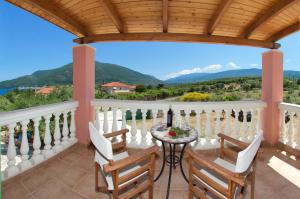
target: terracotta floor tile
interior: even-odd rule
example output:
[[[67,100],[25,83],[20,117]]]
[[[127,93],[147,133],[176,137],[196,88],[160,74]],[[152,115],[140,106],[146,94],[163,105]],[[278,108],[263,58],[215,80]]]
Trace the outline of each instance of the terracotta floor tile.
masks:
[[[27,197],[30,193],[29,190],[26,189],[20,181],[16,181],[15,183],[10,183],[9,185],[5,186],[2,187],[2,198],[5,199],[19,199]]]
[[[43,169],[37,168],[39,169],[34,169],[33,172],[28,173],[20,178],[24,186],[31,192],[35,191],[37,189],[42,185],[49,182],[49,181],[53,178],[46,174],[46,173]]]
[[[3,183],[3,198],[16,199],[23,198],[32,199],[55,198],[66,199],[70,198],[103,199],[109,198],[107,194],[100,193],[96,193],[94,189],[94,153],[83,145],[76,144],[69,150],[49,160],[39,167],[34,168],[25,173],[20,175],[8,183]],[[267,165],[271,157],[275,156],[300,170],[300,158],[291,159],[290,155],[283,155],[280,151],[273,148],[264,148],[262,153],[258,157],[256,181],[255,194],[255,198],[261,199],[282,199],[298,199],[300,194],[300,188],[290,182]],[[188,198],[188,185],[184,180],[180,171],[179,165],[173,172],[171,184],[170,199],[181,199]],[[166,163],[163,174],[160,178],[154,185],[154,199],[165,199],[168,181],[169,168]],[[215,158],[217,154],[215,149],[208,151],[198,151],[210,159]],[[156,162],[156,172],[155,176],[157,176],[162,164],[162,152]],[[246,190],[245,197],[246,199],[250,198],[250,185]],[[134,149],[130,149],[128,153],[133,154],[139,150]],[[187,175],[185,157],[183,167]],[[145,199],[149,198],[146,191],[143,195]],[[99,184],[105,184],[101,180]]]

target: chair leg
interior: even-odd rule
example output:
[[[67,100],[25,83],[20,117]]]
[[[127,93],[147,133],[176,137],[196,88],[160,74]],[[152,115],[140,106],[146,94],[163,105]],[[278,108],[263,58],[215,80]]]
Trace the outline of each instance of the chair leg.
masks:
[[[149,192],[148,199],[153,199],[153,186],[152,184],[149,188]]]
[[[98,183],[99,181],[98,177],[99,178],[98,174],[99,172],[99,166],[96,162],[95,165],[95,191],[97,192],[101,191],[99,189]]]
[[[251,176],[251,199],[254,199],[255,187],[255,173],[253,172]]]

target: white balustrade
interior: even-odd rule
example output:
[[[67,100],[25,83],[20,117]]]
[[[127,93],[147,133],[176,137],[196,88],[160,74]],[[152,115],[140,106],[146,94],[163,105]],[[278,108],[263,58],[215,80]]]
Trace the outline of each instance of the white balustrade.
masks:
[[[34,137],[33,146],[34,150],[33,154],[32,159],[33,164],[37,164],[43,161],[44,159],[41,153],[40,146],[41,148],[41,142],[39,130],[39,123],[41,118],[39,117],[37,117],[33,119],[34,123]],[[57,144],[56,142],[55,145]]]
[[[91,103],[95,108],[97,110],[103,110],[99,112],[101,121],[97,121],[103,128],[103,132],[108,131],[108,125],[117,126],[121,126],[122,128],[129,128],[131,134],[127,134],[129,147],[142,148],[149,146],[148,138],[150,135],[150,128],[146,128],[156,124],[159,119],[166,123],[167,117],[167,113],[170,106],[174,115],[173,126],[182,126],[186,122],[197,129],[199,133],[198,142],[192,146],[196,148],[212,148],[220,145],[216,142],[217,133],[224,133],[246,141],[250,141],[255,133],[260,129],[260,111],[267,105],[261,101],[248,101],[226,102],[180,102],[158,101],[139,101],[123,100],[97,99]],[[131,111],[132,116],[131,125],[126,125],[126,110]],[[146,112],[151,110],[153,121],[146,120]],[[238,116],[241,109],[243,114],[243,120],[240,120]],[[251,121],[247,122],[247,113],[251,116]],[[122,110],[122,115],[115,114],[119,109]],[[232,109],[234,112],[236,117],[234,119],[231,115]],[[137,116],[137,110],[141,110],[142,114]],[[141,128],[137,128],[138,124]]]
[[[61,135],[59,127],[59,115],[63,112],[65,117],[67,132],[64,140],[68,143],[74,143],[77,141],[76,134],[74,115],[76,109],[78,105],[78,102],[70,101],[50,105],[46,105],[25,109],[0,113],[0,126],[2,127],[6,126],[8,130],[8,139],[7,154],[2,154],[1,156],[7,156],[7,165],[1,165],[1,171],[3,171],[3,179],[5,180],[22,172],[40,163],[59,152],[58,147],[61,143]],[[19,133],[18,137],[21,138],[21,146],[15,145],[15,135]],[[69,132],[67,120],[67,115],[71,114],[70,131],[70,137],[68,136]],[[43,125],[39,125],[42,121],[41,118],[45,118],[44,130]],[[50,125],[53,121],[54,127],[53,132],[51,132]],[[15,160],[20,159],[19,163]],[[28,131],[33,128],[32,132]],[[31,124],[32,128],[28,128]],[[21,128],[21,132],[17,131]],[[53,140],[51,134],[53,134]],[[33,142],[31,142],[33,136]],[[44,145],[41,144],[43,141]],[[20,155],[16,154],[20,153]]]
[[[281,116],[280,137],[280,142],[290,146],[290,147],[300,149],[300,105],[293,104],[287,103],[281,103],[280,102],[279,107],[281,111]]]
[[[55,122],[54,137],[54,144],[55,144],[53,148],[56,153],[57,153],[63,150],[63,148],[61,144],[61,132],[59,124],[60,117],[61,113],[57,112],[59,113],[55,113]]]
[[[21,122],[22,128],[22,138],[20,150],[22,161],[19,166],[21,171],[24,171],[30,168],[31,164],[31,162],[29,160],[29,156],[28,154],[29,150],[29,146],[28,142],[27,133],[28,126],[27,126],[29,122],[30,121],[26,120]]]

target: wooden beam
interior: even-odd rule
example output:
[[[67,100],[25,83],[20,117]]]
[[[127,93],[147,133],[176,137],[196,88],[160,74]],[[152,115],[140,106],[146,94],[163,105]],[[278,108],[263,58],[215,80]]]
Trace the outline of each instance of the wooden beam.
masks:
[[[274,34],[266,40],[271,41],[275,41],[280,40],[280,39],[289,35],[298,31],[300,31],[300,21],[298,22],[297,22],[291,25],[286,28],[285,28]]]
[[[216,27],[219,23],[221,19],[224,15],[229,7],[233,0],[222,0],[220,4],[219,4],[210,21],[207,27],[207,34],[211,35],[215,29]]]
[[[257,16],[256,20],[251,24],[247,27],[246,26],[245,30],[240,36],[245,38],[249,38],[254,31],[263,25],[269,20],[278,15],[278,14],[286,9],[299,1],[300,0],[279,0],[279,1],[262,15]]]
[[[162,13],[163,21],[163,32],[166,33],[168,32],[168,0],[163,0],[163,15]]]
[[[224,44],[235,45],[248,46],[268,48],[276,49],[280,47],[280,44],[268,41],[255,40],[240,38],[220,36],[205,35],[195,34],[173,33],[113,33],[111,34],[104,34],[90,35],[85,37],[74,39],[73,41],[79,44],[87,43],[102,42],[120,42],[125,41],[123,42],[130,41],[148,41],[171,42],[183,42],[204,43]]]
[[[54,5],[51,1],[45,0],[23,0],[19,2],[27,3],[41,10],[57,20],[60,21],[65,24],[69,27],[73,29],[80,34],[84,36],[88,35],[88,32],[84,26],[77,21],[72,18],[65,13],[58,7]]]
[[[119,14],[116,9],[112,2],[109,0],[97,0],[100,2],[106,13],[111,19],[116,27],[120,33],[122,33],[126,32],[124,26],[124,25],[119,15]]]

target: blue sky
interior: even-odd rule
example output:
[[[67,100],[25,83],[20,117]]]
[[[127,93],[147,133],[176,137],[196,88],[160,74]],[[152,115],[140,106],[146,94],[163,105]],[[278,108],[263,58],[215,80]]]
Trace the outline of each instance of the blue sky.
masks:
[[[140,72],[152,75],[158,78],[163,79],[193,72],[215,72],[225,70],[241,68],[261,68],[261,55],[266,49],[247,47],[221,45],[203,44],[179,43],[143,42],[136,42],[126,43],[103,43],[91,44],[97,49],[96,56],[96,61],[118,64]],[[59,67],[72,61],[72,46],[77,45],[71,41],[75,38],[75,36],[19,8],[13,6],[8,3],[0,1],[0,25],[1,29],[0,34],[2,41],[0,45],[0,81],[14,78],[24,75],[30,74],[37,70],[44,70]],[[296,33],[280,41],[282,47],[279,49],[284,52],[284,66],[285,70],[300,70],[300,33]]]

